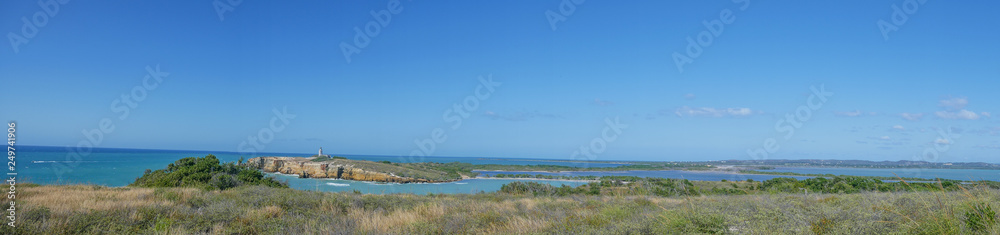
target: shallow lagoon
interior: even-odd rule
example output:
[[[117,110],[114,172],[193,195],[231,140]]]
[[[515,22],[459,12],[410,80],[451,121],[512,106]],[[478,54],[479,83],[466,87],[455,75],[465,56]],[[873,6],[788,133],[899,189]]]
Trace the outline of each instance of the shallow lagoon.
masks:
[[[539,174],[553,176],[627,176],[650,177],[669,178],[708,181],[719,181],[723,180],[736,181],[743,181],[748,179],[752,179],[756,181],[762,181],[780,177],[790,177],[800,179],[812,178],[811,177],[797,176],[755,175],[757,174],[742,174],[718,171],[688,171],[676,170],[648,171],[640,170],[638,171],[571,171],[555,173],[553,172],[534,172],[512,171],[477,171],[483,176],[493,176],[497,174],[524,174],[535,175]]]
[[[452,194],[457,193],[493,192],[499,190],[502,185],[515,181],[529,181],[549,184],[555,186],[568,185],[574,187],[588,183],[584,181],[556,180],[524,179],[468,179],[454,182],[410,184],[380,183],[344,180],[324,179],[305,179],[299,178],[295,175],[277,174],[271,174],[281,181],[287,181],[292,188],[303,190],[314,190],[332,192],[350,192],[357,190],[363,193],[385,194],[390,193],[411,193],[415,194],[442,193]],[[728,180],[739,181],[750,179],[761,181],[779,177],[790,177],[787,176],[738,174],[714,171],[685,171],[674,170],[670,171],[618,171],[614,172],[592,171],[581,171],[554,173],[548,172],[515,172],[493,171],[477,171],[483,176],[492,176],[496,174],[528,174],[533,175],[537,174],[559,176],[632,176],[669,178],[712,181]],[[811,177],[796,176],[792,178],[803,179]]]
[[[288,181],[290,187],[302,190],[315,190],[327,192],[351,192],[356,189],[362,193],[384,194],[397,193],[426,194],[431,193],[437,194],[442,193],[450,194],[463,193],[493,192],[499,190],[502,185],[515,181],[530,181],[550,184],[555,186],[568,185],[573,187],[585,184],[588,182],[578,181],[542,180],[498,179],[468,179],[459,181],[442,183],[413,183],[409,184],[387,183],[380,183],[333,179],[302,179],[294,175],[274,174],[267,175],[273,175],[280,181]]]

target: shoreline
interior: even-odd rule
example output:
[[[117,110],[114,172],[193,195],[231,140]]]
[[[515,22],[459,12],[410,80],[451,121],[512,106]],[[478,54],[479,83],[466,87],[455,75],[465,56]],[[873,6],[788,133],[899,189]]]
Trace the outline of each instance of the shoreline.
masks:
[[[700,170],[678,169],[673,170],[616,170],[612,171],[606,170],[582,171],[519,171],[497,170],[471,170],[474,172],[523,172],[546,173],[551,173],[558,174],[570,172],[624,172],[647,171],[681,171],[697,173],[714,172],[719,172],[737,174],[745,174],[740,172],[727,169],[718,169]]]
[[[462,179],[454,181],[444,182],[424,183],[426,182],[412,183],[404,183],[406,184],[443,184],[461,182],[467,180],[479,179],[488,180],[524,180],[547,181],[557,181],[580,182],[599,182],[600,180],[567,179],[557,179],[531,178],[509,178],[487,177],[478,176],[474,177],[463,176]],[[338,180],[345,181],[366,183],[381,184],[391,184],[402,185],[403,183],[390,183],[374,181],[364,181],[343,179],[325,178],[306,178],[304,179],[323,180]],[[294,177],[298,178],[298,175],[293,174],[273,173],[266,173],[269,174],[275,174],[285,176]]]
[[[477,177],[479,176],[470,179],[479,179],[500,180],[527,180],[548,181],[558,181],[579,182],[584,182],[588,183],[595,182],[601,182],[598,180],[591,180],[563,179],[554,179],[532,178],[508,178],[486,177]]]

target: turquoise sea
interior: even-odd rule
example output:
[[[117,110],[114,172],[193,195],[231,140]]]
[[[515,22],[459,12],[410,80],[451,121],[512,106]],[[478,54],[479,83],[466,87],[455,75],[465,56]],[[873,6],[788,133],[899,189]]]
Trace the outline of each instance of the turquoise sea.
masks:
[[[92,184],[116,187],[127,185],[143,174],[146,169],[161,169],[179,159],[187,157],[201,157],[212,153],[223,162],[235,162],[242,157],[247,158],[254,157],[231,152],[126,149],[96,148],[90,153],[78,158],[71,154],[72,150],[61,147],[21,146],[17,148],[16,171],[21,182],[31,182],[41,184]],[[355,181],[322,179],[301,179],[294,176],[275,174],[267,174],[283,181],[287,181],[291,187],[304,190],[337,191],[351,191],[356,190],[366,193],[468,193],[496,191],[504,184],[514,181],[502,179],[472,179],[447,183],[421,184],[382,184]],[[412,159],[408,157],[352,155],[336,155],[353,159],[377,161],[386,160],[396,162],[463,162],[476,164],[559,165],[585,167],[611,167],[625,165],[620,163],[581,163],[542,159],[491,159],[471,157],[428,157]],[[574,186],[584,184],[583,182],[544,180],[535,181],[559,186],[563,184]],[[257,156],[310,156],[313,154],[279,153],[261,153]]]
[[[20,181],[44,184],[93,184],[117,187],[131,183],[147,169],[162,169],[168,164],[185,157],[198,157],[214,153],[222,162],[236,162],[242,154],[231,152],[122,149],[96,148],[89,154],[75,158],[70,154],[71,150],[64,147],[48,147],[22,146],[17,148],[16,171]],[[586,182],[575,181],[510,179],[469,179],[455,182],[424,184],[388,184],[343,180],[321,179],[301,179],[291,175],[269,174],[282,181],[287,181],[292,188],[336,192],[357,190],[363,193],[412,193],[416,194],[439,193],[471,193],[496,191],[504,184],[515,181],[533,181],[548,184],[578,186]],[[1000,171],[922,169],[918,171],[901,169],[812,168],[778,168],[772,171],[807,173],[890,176],[895,172],[905,177],[939,177],[953,179],[975,179],[1000,180]],[[672,178],[695,180],[741,180],[752,179],[760,181],[783,176],[741,174],[713,171],[671,171],[569,172],[556,173],[542,172],[505,172],[481,171],[481,175],[508,174],[532,174],[575,176],[592,175],[602,176],[611,175]],[[590,167],[613,167],[625,164],[616,162],[580,163],[546,159],[504,159],[468,157],[430,157],[411,159],[406,157],[351,155],[337,155],[354,159],[378,161],[409,162],[413,161],[436,162],[463,162],[477,164],[539,164]],[[259,156],[310,156],[313,154],[279,153],[263,153]],[[809,177],[793,177],[801,179]]]

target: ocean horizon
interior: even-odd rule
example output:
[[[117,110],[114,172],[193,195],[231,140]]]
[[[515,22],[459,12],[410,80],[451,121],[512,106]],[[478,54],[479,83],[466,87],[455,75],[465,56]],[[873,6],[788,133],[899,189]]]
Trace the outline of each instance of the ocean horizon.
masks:
[[[186,157],[202,157],[210,154],[214,155],[222,162],[237,162],[241,157],[245,159],[261,156],[309,157],[313,154],[297,153],[262,153],[251,155],[221,151],[140,149],[122,148],[95,148],[88,154],[77,159],[67,159],[73,150],[65,147],[43,146],[20,146],[18,150],[18,176],[22,182],[29,182],[47,185],[88,184],[116,187],[127,186],[147,170],[163,169],[169,164]],[[345,180],[300,178],[294,175],[267,173],[267,175],[287,183],[294,189],[335,192],[356,190],[365,193],[412,193],[416,194],[437,193],[471,193],[496,191],[504,184],[516,181],[532,181],[559,186],[563,185],[578,186],[587,183],[582,181],[531,179],[468,179],[454,182],[423,184],[391,184]],[[492,176],[496,174],[522,174],[555,176],[630,176],[715,181],[725,180],[740,181],[751,179],[760,181],[781,177],[804,179],[812,177],[731,173],[733,172],[668,170],[634,171],[591,171],[533,172],[476,171],[483,176]],[[960,180],[981,179],[999,181],[1000,170],[913,169],[874,169],[806,167],[791,168],[779,167],[768,171],[804,173],[808,174],[825,173],[866,176],[937,177]],[[573,162],[556,159],[457,157],[426,157],[415,159],[403,157],[368,155],[335,155],[357,160],[407,162],[459,162],[475,164],[536,165],[553,165],[583,167],[613,167],[627,164],[616,161]]]
[[[163,169],[169,164],[186,157],[203,157],[210,154],[214,155],[222,162],[237,162],[241,158],[248,159],[254,157],[271,156],[308,157],[314,154],[296,153],[259,153],[255,155],[248,155],[235,152],[217,151],[187,150],[136,149],[128,148],[93,148],[90,153],[77,159],[72,157],[73,149],[66,147],[44,146],[18,146],[18,169],[17,174],[21,182],[28,182],[46,185],[89,184],[116,187],[126,186],[142,175],[146,169],[152,170]],[[359,189],[373,193],[385,192],[432,193],[470,193],[482,191],[495,191],[504,183],[508,183],[514,180],[485,180],[478,183],[460,182],[452,182],[451,186],[466,185],[470,186],[457,187],[441,186],[437,184],[424,185],[418,184],[401,185],[383,184],[372,184],[372,186],[389,186],[396,189],[385,189],[389,187],[364,187],[365,183],[346,180],[333,181],[342,185],[353,185],[353,187],[340,188],[338,184],[326,184],[330,179],[300,179],[296,176],[268,173],[268,175],[289,183],[290,187],[306,190],[317,190],[316,184],[324,185],[319,191],[349,191]],[[469,157],[426,157],[413,159],[406,157],[363,155],[347,155],[333,154],[357,160],[404,162],[456,162],[480,164],[539,165],[541,164],[584,167],[612,167],[626,164],[589,162],[585,163],[559,161],[555,159],[530,159],[524,158],[508,159]],[[539,180],[548,184],[579,186],[579,182],[555,180]]]

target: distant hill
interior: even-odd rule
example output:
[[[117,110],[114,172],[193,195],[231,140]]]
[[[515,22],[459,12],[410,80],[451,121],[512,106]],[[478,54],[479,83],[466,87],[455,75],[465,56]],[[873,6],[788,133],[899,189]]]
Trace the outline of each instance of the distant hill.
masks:
[[[736,160],[710,161],[709,163],[724,165],[744,165],[767,166],[790,166],[833,167],[877,168],[923,168],[946,169],[1000,169],[1000,164],[996,164],[979,162],[937,162],[915,161],[902,160],[898,161],[879,161],[857,160],[832,160],[810,159],[795,160],[775,159],[767,160]]]

